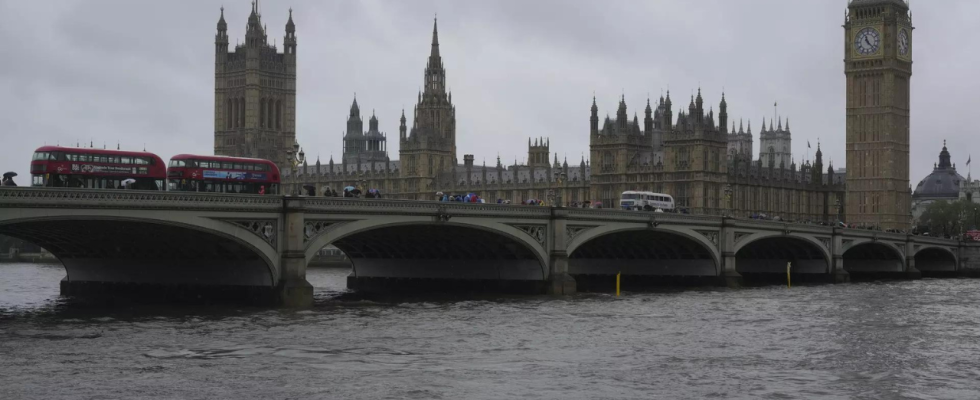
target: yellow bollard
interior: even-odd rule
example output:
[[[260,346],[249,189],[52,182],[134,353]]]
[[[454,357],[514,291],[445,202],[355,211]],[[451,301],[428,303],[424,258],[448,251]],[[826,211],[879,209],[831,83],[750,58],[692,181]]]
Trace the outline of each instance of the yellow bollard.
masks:
[[[791,281],[790,274],[791,266],[791,262],[788,262],[787,265],[787,287],[790,288],[791,288]]]
[[[618,272],[616,276],[616,296],[619,297],[620,295],[620,286],[621,276],[621,272]]]

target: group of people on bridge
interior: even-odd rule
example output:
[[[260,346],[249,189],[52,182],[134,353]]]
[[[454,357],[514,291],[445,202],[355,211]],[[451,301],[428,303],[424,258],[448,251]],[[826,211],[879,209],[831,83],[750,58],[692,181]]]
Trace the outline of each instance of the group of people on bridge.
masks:
[[[374,199],[378,199],[382,198],[382,194],[380,190],[372,188],[365,191],[364,193],[360,187],[350,186],[344,187],[343,192],[339,193],[328,186],[323,188],[323,197],[363,198]],[[314,185],[303,185],[303,194],[312,197],[317,196],[316,189]]]

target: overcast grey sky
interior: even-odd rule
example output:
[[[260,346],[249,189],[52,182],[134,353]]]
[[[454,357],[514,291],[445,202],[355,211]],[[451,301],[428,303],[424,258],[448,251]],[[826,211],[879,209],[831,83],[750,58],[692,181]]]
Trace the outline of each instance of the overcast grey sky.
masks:
[[[798,161],[819,138],[825,155],[838,167],[844,167],[844,127],[843,22],[846,0],[552,1],[350,1],[262,0],[260,10],[270,38],[281,44],[289,7],[293,7],[298,39],[297,137],[313,164],[318,154],[325,164],[332,154],[339,163],[341,137],[354,92],[366,120],[375,109],[382,129],[390,134],[392,158],[397,158],[398,118],[403,107],[410,121],[428,55],[433,15],[438,13],[441,51],[457,111],[458,158],[470,153],[492,165],[498,153],[507,165],[526,156],[527,137],[550,136],[552,150],[575,164],[588,149],[588,118],[594,91],[601,115],[614,114],[619,96],[624,93],[631,114],[641,113],[648,94],[655,99],[669,87],[675,104],[683,107],[700,84],[706,103],[716,106],[724,89],[732,119],[751,119],[757,147],[762,118],[772,118],[777,100],[781,116],[791,118],[794,153]],[[232,42],[242,39],[251,3],[247,0],[154,1],[115,0],[0,1],[0,130],[0,169],[20,171],[24,185],[32,150],[44,144],[86,142],[153,151],[165,159],[175,154],[213,152],[214,33],[222,4]],[[975,40],[980,4],[977,0],[913,1],[914,35],[912,93],[912,185],[930,171],[946,138],[954,160],[965,177],[965,161],[977,142],[975,116],[980,88],[975,73],[980,56]]]

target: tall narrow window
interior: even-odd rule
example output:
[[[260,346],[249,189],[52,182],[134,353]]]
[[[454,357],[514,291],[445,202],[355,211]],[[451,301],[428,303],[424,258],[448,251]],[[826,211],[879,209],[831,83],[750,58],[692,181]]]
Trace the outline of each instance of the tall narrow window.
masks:
[[[242,96],[242,98],[239,98],[239,124],[241,127],[245,127],[245,100]]]
[[[277,100],[276,103],[276,128],[278,129],[282,129],[281,119],[282,117],[282,113],[283,113],[281,100]]]
[[[232,104],[231,99],[226,99],[225,103],[225,107],[224,118],[225,129],[232,129],[232,114],[231,116],[232,108]]]
[[[266,100],[261,98],[260,103],[260,127],[265,128],[266,126]]]
[[[233,126],[237,128],[238,126],[239,128],[239,120],[240,120],[238,116],[239,112],[238,99],[236,98],[237,99],[232,99],[232,113],[231,111],[233,122]]]

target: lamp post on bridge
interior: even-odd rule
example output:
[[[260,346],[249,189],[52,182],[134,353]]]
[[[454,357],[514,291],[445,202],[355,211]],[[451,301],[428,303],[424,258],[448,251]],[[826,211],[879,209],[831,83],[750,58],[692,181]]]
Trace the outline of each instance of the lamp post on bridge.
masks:
[[[298,193],[297,189],[299,184],[298,169],[299,165],[305,161],[305,153],[297,142],[294,142],[292,149],[287,149],[286,153],[287,157],[287,162],[289,163],[293,184],[289,191],[290,194]]]

